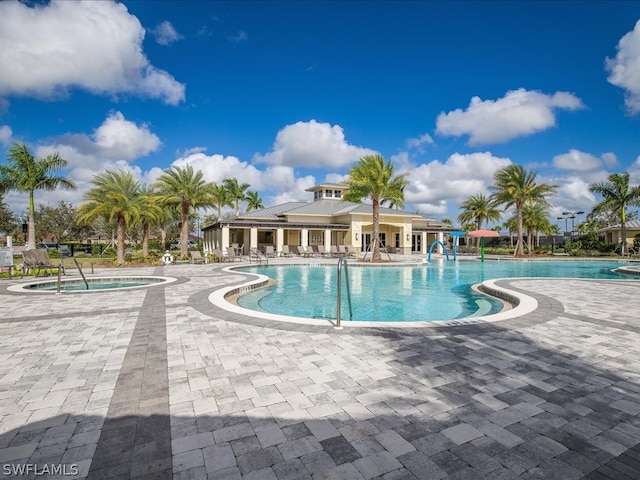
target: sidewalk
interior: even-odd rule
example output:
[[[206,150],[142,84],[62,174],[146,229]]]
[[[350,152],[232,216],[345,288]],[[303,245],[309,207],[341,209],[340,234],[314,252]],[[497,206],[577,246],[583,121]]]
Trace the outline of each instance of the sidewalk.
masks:
[[[640,331],[638,282],[534,279],[501,281],[499,285],[527,292],[538,300],[539,309],[515,320],[453,327],[404,329],[382,328],[336,330],[332,328],[290,324],[262,326],[257,319],[228,315],[207,300],[213,290],[240,282],[244,275],[223,272],[220,265],[207,264],[96,271],[95,275],[107,273],[174,276],[177,283],[137,290],[55,295],[10,293],[5,287],[22,280],[0,281],[0,464],[0,478],[36,478],[36,471],[53,474],[37,478],[268,479],[520,479],[640,478]]]

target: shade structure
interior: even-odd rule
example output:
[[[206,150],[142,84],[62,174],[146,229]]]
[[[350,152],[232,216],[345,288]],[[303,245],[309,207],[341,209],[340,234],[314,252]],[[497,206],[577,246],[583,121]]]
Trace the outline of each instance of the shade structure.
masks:
[[[479,237],[481,238],[480,242],[481,246],[481,261],[484,262],[484,237],[499,237],[500,235],[499,233],[493,230],[476,230],[474,231],[467,232],[467,236],[476,238]]]
[[[474,237],[499,237],[500,235],[499,233],[493,230],[476,230],[468,232],[467,231],[467,236]]]

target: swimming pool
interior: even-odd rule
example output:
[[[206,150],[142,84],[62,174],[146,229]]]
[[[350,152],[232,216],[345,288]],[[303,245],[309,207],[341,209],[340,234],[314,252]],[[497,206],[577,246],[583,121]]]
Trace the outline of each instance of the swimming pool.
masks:
[[[501,278],[532,277],[617,279],[631,278],[640,279],[637,275],[612,272],[622,264],[616,262],[576,261],[492,261],[486,262],[464,261],[437,261],[430,264],[411,266],[376,267],[349,265],[350,288],[353,307],[353,321],[385,321],[402,322],[448,320],[488,315],[499,312],[503,306],[498,300],[472,291],[471,286],[487,280]],[[336,319],[336,301],[337,269],[335,264],[321,265],[244,267],[237,270],[249,273],[262,274],[276,281],[275,285],[253,291],[237,298],[238,305],[248,309],[282,315],[321,319]],[[349,319],[345,291],[343,287],[342,319]]]

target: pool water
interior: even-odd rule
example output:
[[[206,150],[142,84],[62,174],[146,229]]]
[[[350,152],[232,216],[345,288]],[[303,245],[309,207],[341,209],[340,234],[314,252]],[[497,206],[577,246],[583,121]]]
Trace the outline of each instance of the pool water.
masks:
[[[87,279],[88,290],[107,290],[121,288],[129,288],[153,285],[158,283],[165,282],[167,279],[150,277],[138,278],[132,277],[128,278],[124,277],[122,278],[109,278]],[[34,291],[57,291],[57,281],[47,281],[24,285],[25,290]],[[87,286],[83,280],[63,280],[61,283],[61,291],[87,291]]]
[[[541,262],[499,261],[480,262],[466,261],[438,261],[418,266],[378,267],[362,267],[351,264],[348,268],[354,321],[429,321],[457,319],[497,313],[503,308],[502,303],[490,297],[474,292],[470,286],[487,280],[499,278],[533,277],[619,279],[630,278],[638,279],[638,275],[627,275],[611,271],[622,264],[615,262],[545,261]],[[237,298],[241,307],[254,310],[298,317],[336,319],[337,269],[334,265],[277,266],[248,267],[239,269],[244,272],[264,274],[278,282],[273,286],[253,291]],[[345,281],[343,276],[341,317],[346,320],[350,318],[347,302]]]

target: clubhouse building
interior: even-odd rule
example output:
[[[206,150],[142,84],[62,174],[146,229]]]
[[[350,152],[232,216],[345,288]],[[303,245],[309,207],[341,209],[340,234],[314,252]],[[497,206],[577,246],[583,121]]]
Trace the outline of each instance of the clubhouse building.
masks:
[[[254,211],[203,227],[205,254],[217,249],[226,252],[229,246],[241,249],[242,254],[248,254],[251,248],[265,251],[265,247],[272,246],[276,255],[281,255],[285,245],[292,247],[313,247],[322,252],[330,252],[332,246],[353,246],[356,251],[365,252],[370,247],[372,236],[372,208],[370,204],[341,201],[346,186],[333,183],[322,183],[308,189],[313,195],[313,202],[290,202]],[[416,253],[426,254],[430,245],[436,241],[444,242],[444,235],[452,229],[448,225],[412,212],[389,208],[380,207],[379,218],[381,242],[389,252],[405,254]]]

